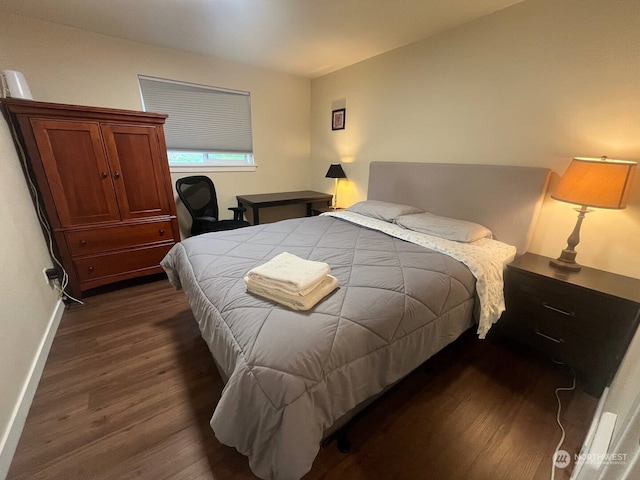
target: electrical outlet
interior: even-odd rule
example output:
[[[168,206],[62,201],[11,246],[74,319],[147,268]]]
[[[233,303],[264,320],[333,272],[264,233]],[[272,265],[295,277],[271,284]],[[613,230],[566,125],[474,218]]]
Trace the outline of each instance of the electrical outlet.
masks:
[[[47,284],[53,286],[53,281],[59,278],[59,276],[58,271],[54,268],[44,268],[43,270],[43,274]]]
[[[43,268],[42,272],[43,274],[44,279],[47,285],[49,285],[51,284],[51,280],[50,280],[48,275],[47,272],[48,268]]]

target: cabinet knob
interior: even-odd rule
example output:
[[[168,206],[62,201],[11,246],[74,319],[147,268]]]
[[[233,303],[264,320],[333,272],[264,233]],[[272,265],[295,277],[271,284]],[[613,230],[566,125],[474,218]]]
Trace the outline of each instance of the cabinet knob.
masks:
[[[100,175],[103,179],[108,177],[108,173],[103,171]]]
[[[84,240],[80,240],[80,244],[83,246],[85,246],[87,242],[85,241],[87,240],[82,239]]]
[[[160,229],[159,232],[160,235],[164,235],[165,231],[164,229]]]
[[[89,266],[88,269],[89,272],[93,272],[94,271],[94,267],[93,266]]]
[[[114,171],[114,178],[118,179],[118,177],[119,179],[121,175],[120,172],[116,171],[115,173]]]

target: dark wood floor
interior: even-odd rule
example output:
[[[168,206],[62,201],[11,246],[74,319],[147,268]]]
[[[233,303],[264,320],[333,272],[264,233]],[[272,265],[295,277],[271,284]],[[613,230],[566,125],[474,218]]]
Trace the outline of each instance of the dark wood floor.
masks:
[[[7,479],[186,479],[254,479],[244,456],[216,441],[208,422],[223,387],[206,346],[201,339],[183,294],[172,290],[165,279],[86,298],[86,306],[74,306],[64,314]],[[537,480],[549,478],[552,452],[561,435],[555,422],[556,404],[554,388],[571,384],[571,375],[562,367],[498,344],[469,337],[459,340],[402,382],[350,428],[352,453],[340,454],[333,445],[321,450],[306,480],[439,479],[491,480],[502,479]],[[578,452],[598,401],[579,390],[560,394],[564,404],[563,421],[568,434],[564,450]],[[572,466],[556,472],[557,479],[568,479]]]

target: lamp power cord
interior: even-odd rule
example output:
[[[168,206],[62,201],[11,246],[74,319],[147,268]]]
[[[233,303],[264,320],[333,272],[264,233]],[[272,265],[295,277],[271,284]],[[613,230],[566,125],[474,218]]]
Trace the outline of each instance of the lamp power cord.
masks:
[[[566,433],[561,421],[562,403],[559,392],[564,391],[571,391],[575,390],[576,384],[576,378],[575,371],[571,368],[572,378],[572,385],[569,387],[559,387],[555,389],[555,394],[558,406],[556,416],[556,421],[561,431],[561,437],[555,449],[552,457],[551,474],[550,479],[555,480],[555,473],[557,456],[566,438]],[[563,365],[563,363],[553,360],[555,363]]]

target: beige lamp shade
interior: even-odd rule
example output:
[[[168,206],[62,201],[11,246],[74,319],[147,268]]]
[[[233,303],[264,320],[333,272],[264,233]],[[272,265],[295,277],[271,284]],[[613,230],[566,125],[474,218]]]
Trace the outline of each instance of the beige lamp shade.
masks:
[[[626,205],[637,163],[631,161],[607,159],[607,157],[597,158],[590,158],[576,157],[571,163],[551,197],[561,201],[590,207],[614,209],[624,209]]]

